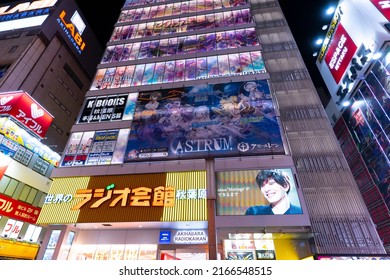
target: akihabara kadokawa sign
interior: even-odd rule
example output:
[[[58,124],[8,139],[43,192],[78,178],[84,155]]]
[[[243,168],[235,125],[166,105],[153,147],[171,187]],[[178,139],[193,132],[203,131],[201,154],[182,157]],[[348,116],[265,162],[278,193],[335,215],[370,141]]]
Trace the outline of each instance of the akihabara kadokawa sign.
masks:
[[[38,103],[27,93],[23,91],[18,91],[14,92],[8,92],[0,93],[0,115],[8,115],[15,119],[31,132],[38,136],[38,137],[43,138],[51,124],[53,116],[47,111]]]

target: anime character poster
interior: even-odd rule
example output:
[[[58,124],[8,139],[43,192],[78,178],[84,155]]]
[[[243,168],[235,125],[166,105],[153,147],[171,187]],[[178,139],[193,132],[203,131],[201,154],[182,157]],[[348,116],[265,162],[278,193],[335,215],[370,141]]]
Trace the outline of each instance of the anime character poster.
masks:
[[[103,149],[105,139],[106,141],[107,135],[107,131],[97,131],[94,136],[92,143],[93,143],[89,151],[88,159],[87,160],[85,164],[86,165],[96,165],[99,163],[99,159],[102,151]]]
[[[100,155],[98,164],[110,164],[113,157],[115,146],[118,139],[119,130],[109,130],[111,131],[107,131],[107,132],[104,143],[102,147],[101,153]]]
[[[116,70],[115,66],[114,68],[108,68],[106,71],[102,82],[101,89],[107,89],[111,88],[111,86],[113,82]]]
[[[87,159],[87,155],[92,145],[93,141],[94,131],[89,131],[84,133],[78,148],[76,157],[75,158],[73,165],[75,166],[84,165]]]
[[[126,67],[125,72],[122,78],[121,83],[121,87],[129,87],[131,85],[133,76],[134,75],[135,65],[130,65]]]
[[[279,125],[275,115],[274,105],[270,96],[269,87],[266,80],[239,82],[209,85],[205,84],[195,86],[144,92],[139,93],[124,161],[127,162],[147,160],[158,160],[164,158],[194,158],[278,154],[285,154]]]
[[[107,63],[111,62],[112,56],[113,58],[115,46],[108,46],[105,51],[105,52],[101,61],[102,65],[103,63]]]
[[[79,145],[82,137],[83,132],[77,132],[79,133],[74,133],[72,134],[68,143],[65,150],[63,159],[62,160],[61,166],[72,166],[75,158],[75,155],[78,149],[79,149]]]
[[[103,81],[104,76],[107,69],[98,69],[95,76],[91,86],[90,90],[98,90],[102,87]]]

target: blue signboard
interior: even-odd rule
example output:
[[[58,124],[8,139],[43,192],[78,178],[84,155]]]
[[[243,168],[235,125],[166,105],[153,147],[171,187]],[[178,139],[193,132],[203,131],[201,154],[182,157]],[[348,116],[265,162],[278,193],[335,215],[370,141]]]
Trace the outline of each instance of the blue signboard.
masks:
[[[160,231],[159,240],[159,244],[170,244],[171,238],[171,232],[169,231]]]

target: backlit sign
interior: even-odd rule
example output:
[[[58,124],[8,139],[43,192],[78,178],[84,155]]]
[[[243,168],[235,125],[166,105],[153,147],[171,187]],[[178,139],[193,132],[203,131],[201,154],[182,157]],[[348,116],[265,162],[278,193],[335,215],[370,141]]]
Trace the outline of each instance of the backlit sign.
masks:
[[[0,15],[11,14],[19,12],[25,12],[33,10],[46,8],[54,6],[58,0],[39,0],[41,1],[28,2],[20,3],[15,6],[11,8],[10,9],[10,5],[0,7]]]
[[[349,64],[357,49],[357,47],[352,39],[341,23],[339,23],[336,30],[327,52],[325,56],[325,61],[329,68],[336,83],[338,84],[345,72]]]
[[[190,189],[186,191],[177,189],[171,186],[161,186],[153,188],[140,187],[131,189],[130,188],[118,189],[114,190],[116,184],[110,184],[104,188],[96,189],[78,189],[74,195],[67,193],[48,194],[45,199],[45,204],[57,204],[70,202],[74,199],[82,199],[70,210],[80,210],[85,204],[89,203],[89,208],[99,208],[104,203],[110,200],[112,200],[108,207],[115,207],[120,202],[120,206],[155,206],[174,207],[176,199],[178,201],[186,199],[190,200],[199,199],[206,199],[206,189]],[[100,198],[96,202],[95,198]],[[92,205],[88,202],[93,202]]]
[[[330,25],[330,26],[327,32],[326,37],[322,46],[320,52],[318,56],[318,61],[321,63],[329,46],[329,43],[332,38],[338,23],[339,23],[340,19],[340,17],[338,13],[335,13],[334,17],[331,22]]]
[[[72,16],[68,19],[69,17],[65,11],[64,9],[60,14],[58,19],[57,20],[57,21],[79,54],[83,53],[82,52],[85,48],[86,44],[81,36],[86,26],[81,17],[77,11],[74,12]]]
[[[13,199],[10,197],[0,194],[0,215],[6,216],[14,219],[30,223],[35,224],[40,213],[41,209],[26,203]]]
[[[0,94],[0,115],[10,115],[25,127],[31,132],[38,136],[42,138],[44,137],[53,120],[53,116],[48,112],[29,95],[25,92],[7,92]]]
[[[178,230],[174,236],[173,239],[173,243],[180,244],[207,244],[208,240],[208,238],[207,233],[203,230]]]
[[[390,21],[390,1],[376,0],[370,0],[373,4],[383,15],[386,19]]]
[[[20,3],[14,6],[9,5],[0,7],[0,31],[14,30],[22,28],[29,28],[42,25],[50,13],[51,7],[53,7],[58,0],[43,0],[41,1],[28,2]]]

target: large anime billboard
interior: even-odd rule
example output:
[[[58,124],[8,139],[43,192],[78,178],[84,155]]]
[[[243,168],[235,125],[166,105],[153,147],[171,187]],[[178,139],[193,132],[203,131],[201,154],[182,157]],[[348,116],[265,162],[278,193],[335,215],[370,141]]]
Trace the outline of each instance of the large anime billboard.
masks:
[[[281,134],[269,88],[266,79],[257,81],[237,82],[218,84],[204,84],[187,87],[140,92],[138,98],[126,151],[124,162],[151,160],[195,158],[220,157],[227,156],[242,156],[276,154],[284,154]]]

